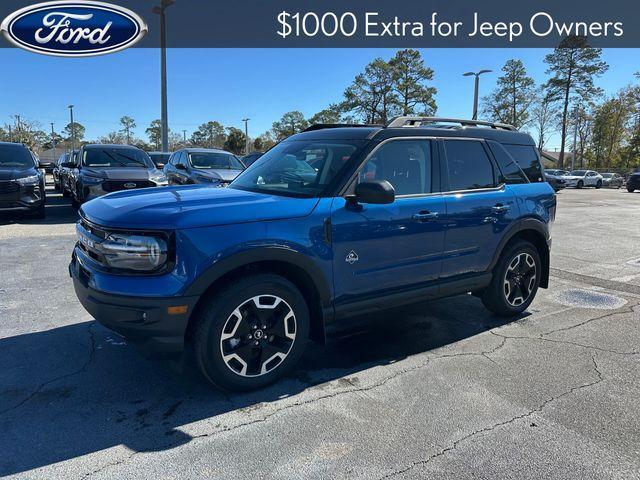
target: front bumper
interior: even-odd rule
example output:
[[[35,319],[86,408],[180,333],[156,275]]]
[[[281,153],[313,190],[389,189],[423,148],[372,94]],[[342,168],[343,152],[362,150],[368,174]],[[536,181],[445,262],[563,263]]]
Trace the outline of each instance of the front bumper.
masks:
[[[5,193],[0,193],[0,211],[32,211],[36,210],[44,204],[45,200],[44,192],[42,192],[40,186],[36,185],[37,186],[20,186],[18,190],[16,191]]]
[[[92,271],[88,261],[82,259],[84,255],[76,246],[69,267],[69,273],[72,279],[77,297],[85,309],[99,322],[106,327],[120,334],[132,343],[146,356],[163,357],[178,355],[183,352],[185,333],[190,315],[200,297],[140,297],[111,294],[97,290],[93,284],[92,276],[100,273]],[[168,307],[187,305],[186,313],[168,314]],[[143,277],[139,281],[145,281]]]

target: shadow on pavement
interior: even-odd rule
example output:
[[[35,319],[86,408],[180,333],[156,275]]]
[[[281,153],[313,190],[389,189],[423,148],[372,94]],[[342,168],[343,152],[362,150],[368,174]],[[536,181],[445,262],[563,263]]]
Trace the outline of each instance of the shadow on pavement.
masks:
[[[367,318],[367,328],[352,327],[332,339],[326,347],[310,344],[300,364],[289,377],[268,388],[245,394],[227,394],[210,387],[194,375],[182,376],[173,373],[165,364],[144,359],[118,336],[93,321],[73,324],[49,330],[0,339],[0,432],[0,476],[23,472],[121,445],[135,452],[167,450],[192,441],[192,437],[180,431],[180,427],[205,419],[209,422],[208,431],[225,429],[225,418],[215,418],[229,412],[235,412],[232,426],[242,422],[242,415],[260,409],[265,404],[312,389],[332,388],[322,384],[349,376],[345,382],[358,383],[358,373],[375,366],[393,363],[415,354],[425,352],[478,334],[508,322],[490,315],[476,298],[466,295],[391,311]]]

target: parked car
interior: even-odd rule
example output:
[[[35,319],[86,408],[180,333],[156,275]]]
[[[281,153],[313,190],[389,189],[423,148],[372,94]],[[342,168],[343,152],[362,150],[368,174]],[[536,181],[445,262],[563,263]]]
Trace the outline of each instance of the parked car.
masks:
[[[78,298],[93,317],[149,352],[178,356],[186,351],[209,381],[228,389],[243,390],[265,387],[295,366],[309,338],[324,342],[326,326],[356,315],[413,302],[470,292],[481,298],[486,307],[500,316],[515,317],[529,306],[539,287],[546,288],[549,280],[550,224],[555,219],[556,197],[550,185],[541,179],[532,183],[505,146],[515,146],[534,177],[542,168],[531,163],[529,155],[537,155],[534,139],[510,126],[482,122],[399,116],[386,126],[316,128],[289,137],[267,152],[259,163],[241,173],[228,188],[209,188],[199,185],[119,192],[81,206],[77,241],[69,268]],[[297,175],[313,161],[315,176]]]
[[[73,203],[78,205],[105,194],[121,190],[146,188],[167,185],[167,181],[163,172],[157,169],[147,154],[138,147],[127,145],[89,144],[81,147],[78,154],[78,161],[70,176],[71,191]]]
[[[61,183],[61,171],[63,163],[68,163],[69,153],[63,153],[56,162],[54,167],[52,171],[53,180],[54,184],[54,190],[58,192],[62,190]]]
[[[626,184],[627,190],[631,193],[635,191],[636,190],[640,190],[640,172],[635,172],[637,173],[632,173],[628,178]]]
[[[256,151],[255,151],[241,157],[241,160],[243,164],[247,167],[251,165],[257,160],[264,154],[264,152]]]
[[[23,212],[39,218],[44,218],[46,213],[45,209],[46,197],[44,172],[40,169],[35,155],[22,143],[0,142],[0,212]]]
[[[155,165],[157,169],[163,169],[166,164],[171,156],[171,152],[152,151],[148,153],[151,159]]]
[[[624,178],[617,173],[602,173],[602,186],[610,188],[621,188],[624,184]]]
[[[232,153],[216,149],[208,149],[186,148],[173,153],[164,171],[170,185],[201,184],[206,184],[219,187],[225,187],[243,171],[245,167],[241,161]]]
[[[566,187],[566,181],[564,175],[560,175],[561,170],[545,170],[544,173],[546,181],[549,183],[556,192]]]
[[[57,160],[44,160],[37,158],[39,167],[40,169],[44,170],[45,173],[52,173],[55,166],[57,162]]]
[[[73,150],[67,154],[66,160],[60,166],[58,170],[59,173],[60,185],[63,197],[67,198],[72,196],[72,176],[78,164],[79,159],[78,158],[79,150]]]
[[[598,189],[602,187],[603,183],[603,177],[597,172],[590,170],[573,170],[565,177],[567,187],[574,187],[579,189],[585,187],[594,187]]]

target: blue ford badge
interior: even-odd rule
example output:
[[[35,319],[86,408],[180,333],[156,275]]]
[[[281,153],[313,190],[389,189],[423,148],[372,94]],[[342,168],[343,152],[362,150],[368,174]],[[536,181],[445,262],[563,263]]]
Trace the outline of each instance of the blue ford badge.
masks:
[[[54,1],[27,6],[7,16],[0,25],[0,30],[11,43],[19,47],[33,52],[51,55],[73,57],[90,56],[111,53],[130,47],[140,40],[146,33],[148,29],[143,19],[133,12],[120,6],[94,1]]]

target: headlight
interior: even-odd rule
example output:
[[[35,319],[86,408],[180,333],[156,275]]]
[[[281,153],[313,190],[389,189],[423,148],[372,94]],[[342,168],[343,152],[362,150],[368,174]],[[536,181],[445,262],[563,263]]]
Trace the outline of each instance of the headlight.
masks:
[[[102,183],[105,179],[100,177],[96,177],[84,175],[82,176],[81,177],[81,182],[85,185],[96,185]]]
[[[149,176],[149,180],[159,185],[165,185],[169,182],[167,182],[167,178],[163,172],[159,171],[155,173],[153,173]]]
[[[115,233],[111,233],[100,245],[106,263],[111,267],[119,269],[135,270],[147,272],[157,270],[167,262],[168,254],[167,242],[162,237],[147,235],[132,235]]]
[[[39,183],[39,176],[37,175],[34,175],[30,176],[16,179],[17,182],[21,185],[26,186],[30,186],[35,185]]]

